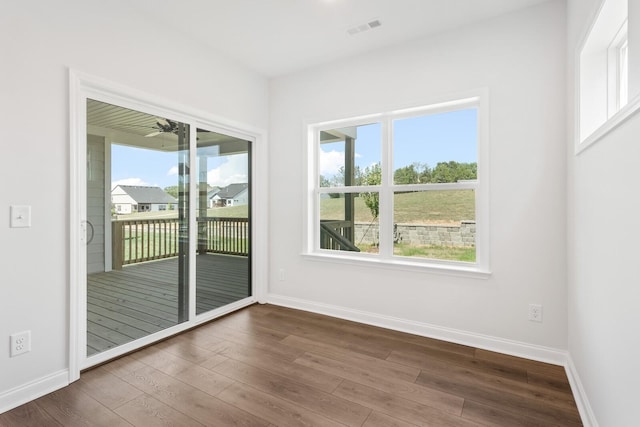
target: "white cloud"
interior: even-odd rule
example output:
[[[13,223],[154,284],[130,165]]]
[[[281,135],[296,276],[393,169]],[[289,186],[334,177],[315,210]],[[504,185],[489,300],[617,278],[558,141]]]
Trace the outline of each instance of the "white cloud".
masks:
[[[324,176],[330,176],[335,175],[338,171],[340,167],[344,166],[345,153],[334,150],[326,152],[322,150],[320,152],[320,174]]]
[[[207,174],[207,182],[213,186],[224,187],[233,183],[248,183],[248,158],[247,154],[240,154],[238,155],[227,156],[225,162],[216,168],[209,170]]]
[[[172,166],[167,173],[167,176],[177,176],[179,171],[178,166]]]
[[[119,185],[140,186],[148,186],[152,185],[148,183],[147,182],[140,178],[124,178],[126,179],[122,179],[115,181],[112,182],[112,190],[115,186]]]

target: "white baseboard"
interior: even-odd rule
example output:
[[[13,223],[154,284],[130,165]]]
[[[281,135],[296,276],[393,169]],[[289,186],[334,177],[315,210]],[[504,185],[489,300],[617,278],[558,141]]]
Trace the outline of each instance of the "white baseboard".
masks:
[[[268,294],[266,299],[268,303],[330,316],[343,319],[399,331],[474,347],[510,355],[562,366],[566,366],[567,352],[563,350],[540,346],[449,328],[367,312],[305,300],[272,294]]]
[[[574,363],[569,353],[565,367],[565,368],[574,398],[577,406],[584,426],[587,427],[597,427],[599,426],[592,408],[590,404]]]
[[[571,357],[566,351],[459,330],[362,311],[305,300],[271,294],[266,295],[267,303],[326,315],[352,321],[460,344],[543,362],[564,366],[569,380],[578,409],[585,427],[599,427]],[[66,386],[69,384],[69,370],[62,370],[0,394],[0,414]]]
[[[4,392],[0,394],[0,414],[15,408],[54,391],[69,385],[69,373],[67,369],[51,374],[15,388]]]

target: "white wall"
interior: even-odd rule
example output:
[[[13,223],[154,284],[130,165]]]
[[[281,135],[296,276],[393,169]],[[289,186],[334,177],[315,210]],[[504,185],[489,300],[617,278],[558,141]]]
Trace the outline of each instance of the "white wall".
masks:
[[[346,316],[364,318],[390,325],[393,318],[406,320],[405,325],[434,326],[455,339],[494,337],[474,342],[507,350],[509,340],[526,344],[513,347],[534,357],[536,350],[527,345],[566,349],[567,341],[565,163],[565,1],[552,2],[458,30],[272,80],[270,96],[270,199],[288,202],[271,204],[270,300]],[[447,94],[485,87],[490,92],[491,254],[493,275],[485,280],[314,261],[301,257],[302,243],[304,191],[300,183],[305,177],[303,121],[324,120],[400,108]],[[527,320],[528,303],[544,304],[544,323],[534,323]],[[285,269],[285,281],[280,281],[280,269]]]
[[[574,155],[573,110],[575,52],[601,0],[568,0],[568,72],[569,80],[568,131],[568,222],[569,278],[568,299],[569,303],[568,336],[573,371],[586,415],[585,424],[626,427],[638,425],[636,406],[640,379],[640,341],[637,336],[640,325],[640,274],[638,268],[638,247],[640,240],[640,228],[635,224],[639,210],[638,174],[640,119],[637,115],[580,154]],[[629,24],[630,48],[636,49],[636,59],[640,57],[640,44],[632,44],[632,40],[640,40],[640,5],[636,0],[629,0],[630,16],[635,17]],[[640,91],[640,61],[636,60],[631,65],[630,75],[636,79],[630,84],[636,94]]]
[[[45,380],[42,385],[53,384],[68,365],[69,232],[69,122],[68,67],[168,99],[173,102],[259,128],[267,128],[267,80],[238,65],[212,53],[164,27],[147,22],[123,2],[107,2],[95,0],[69,0],[62,2],[26,0],[18,2],[3,2],[0,18],[0,116],[4,125],[1,137],[0,178],[2,184],[0,214],[0,241],[2,245],[0,299],[0,355],[0,412],[12,397],[29,390],[30,383]],[[32,352],[10,359],[8,350],[9,334],[24,330],[32,330]],[[32,205],[32,228],[9,229],[9,206],[13,204]]]

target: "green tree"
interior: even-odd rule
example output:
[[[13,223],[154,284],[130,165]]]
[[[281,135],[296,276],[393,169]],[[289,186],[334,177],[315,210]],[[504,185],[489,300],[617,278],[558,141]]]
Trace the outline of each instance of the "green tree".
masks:
[[[332,176],[330,182],[330,186],[339,187],[340,187],[345,185],[345,170],[344,166],[341,166],[338,170],[336,174]]]
[[[420,163],[414,163],[404,167],[399,168],[394,171],[394,183],[402,185],[403,184],[416,184],[420,182],[420,171],[419,173]]]
[[[443,183],[454,182],[454,173],[452,164],[456,162],[439,162],[434,169],[432,177],[432,182],[437,183]]]
[[[477,179],[477,162],[471,163],[460,163],[461,170],[459,175],[458,180],[468,180]]]
[[[164,188],[164,191],[168,194],[172,196],[177,199],[178,197],[178,186],[169,186]]]
[[[345,167],[341,166],[338,171],[330,180],[326,178],[326,182],[331,186],[341,187],[346,185],[346,174]],[[362,185],[362,176],[363,172],[359,166],[355,165],[353,174],[354,176],[352,185]]]
[[[365,168],[361,175],[361,185],[381,185],[381,169],[380,162],[369,167]],[[360,194],[366,206],[369,208],[374,219],[378,218],[379,214],[379,192],[364,192]]]
[[[411,184],[428,183],[432,182],[433,171],[426,163],[415,162],[410,165],[398,168],[394,173],[394,183],[400,185]]]
[[[433,170],[431,182],[440,183],[445,183],[456,182],[460,180],[468,180],[477,179],[477,163],[460,163],[453,161],[438,163]]]
[[[172,186],[164,187],[164,191],[168,194],[172,196],[177,199],[178,197],[179,191],[179,187],[176,185]],[[210,185],[208,184],[206,185],[207,191],[207,192],[212,190],[214,188]],[[200,183],[197,183],[196,186],[199,190],[200,186]]]
[[[353,185],[363,185],[363,172],[360,167],[361,166],[355,165],[354,170],[354,180]]]
[[[421,166],[419,169],[419,175],[418,182],[421,183],[431,183],[432,181],[433,170],[426,164],[421,164]]]

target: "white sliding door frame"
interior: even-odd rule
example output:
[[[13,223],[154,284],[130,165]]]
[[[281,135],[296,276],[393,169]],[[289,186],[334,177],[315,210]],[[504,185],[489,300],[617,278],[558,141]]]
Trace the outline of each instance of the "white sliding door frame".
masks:
[[[81,370],[106,361],[256,302],[265,303],[268,273],[268,261],[266,257],[268,247],[267,190],[267,143],[266,132],[251,126],[201,112],[158,97],[75,71],[70,69],[70,165],[69,169],[70,197],[69,226],[70,239],[69,340],[69,383],[79,379]],[[251,239],[251,296],[223,307],[195,316],[195,256],[189,256],[189,319],[184,322],[148,336],[89,357],[86,356],[87,293],[86,284],[86,221],[87,217],[86,196],[86,162],[87,114],[86,107],[88,98],[162,117],[168,117],[190,125],[190,165],[196,165],[196,128],[202,128],[249,141],[251,145]],[[197,238],[196,215],[196,178],[189,181],[189,198],[190,210],[189,253],[195,254]],[[110,199],[105,193],[105,201]]]

